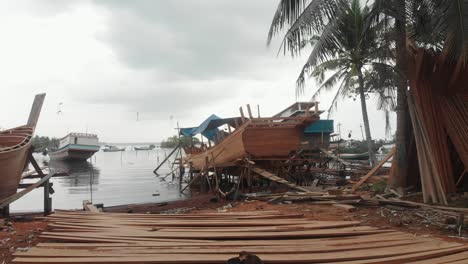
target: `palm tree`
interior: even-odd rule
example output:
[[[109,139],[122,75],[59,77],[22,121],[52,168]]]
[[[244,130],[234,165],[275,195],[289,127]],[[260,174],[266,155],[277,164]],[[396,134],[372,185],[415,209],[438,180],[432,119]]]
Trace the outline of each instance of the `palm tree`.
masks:
[[[375,0],[373,7],[381,13],[393,18],[394,22],[390,28],[393,37],[390,41],[386,41],[386,45],[395,47],[395,60],[396,70],[388,72],[396,73],[393,78],[397,86],[397,119],[395,172],[390,183],[394,187],[404,187],[406,183],[408,164],[407,148],[410,141],[408,137],[410,130],[406,93],[408,89],[407,68],[407,41],[411,41],[413,45],[434,49],[442,53],[452,60],[462,61],[465,65],[468,60],[468,0]],[[337,7],[347,5],[347,0],[281,0],[274,16],[268,37],[268,44],[274,35],[281,31],[285,27],[290,26],[283,43],[285,51],[289,49],[295,56],[306,38],[323,30],[326,21],[332,20],[336,13]]]
[[[368,93],[377,91],[386,99],[380,100],[380,107],[388,107],[388,98],[392,99],[391,85],[384,86],[385,81],[375,73],[382,71],[393,71],[393,67],[387,64],[387,54],[391,52],[387,46],[379,45],[381,38],[385,36],[382,31],[386,27],[387,20],[378,18],[378,14],[366,6],[362,7],[359,0],[348,2],[339,1],[333,2],[322,2],[326,11],[329,7],[329,13],[318,14],[323,20],[313,28],[305,29],[300,26],[294,31],[295,24],[292,25],[285,38],[287,47],[296,55],[304,47],[304,43],[312,42],[313,47],[312,51],[296,81],[298,94],[303,91],[305,80],[309,75],[314,77],[321,84],[314,95],[314,97],[324,90],[331,89],[338,84],[338,88],[328,113],[336,106],[338,99],[342,96],[356,95],[360,100],[366,138],[371,164],[375,165],[376,161],[374,148],[369,123],[366,99]],[[302,36],[308,36],[306,31],[317,32],[318,36],[314,35],[304,40]],[[328,72],[332,75],[324,79]],[[298,16],[298,21],[305,17]],[[311,3],[317,4],[321,1],[315,1]],[[303,4],[300,0],[298,4]],[[382,85],[381,89],[378,84]]]
[[[407,66],[407,60],[408,56],[407,47],[407,43],[410,42],[412,46],[429,48],[441,53],[446,57],[452,60],[466,62],[468,58],[468,0],[452,0],[448,1],[432,0],[375,0],[374,7],[382,13],[394,18],[394,41],[396,49],[395,62],[398,70],[397,81],[397,123],[396,142],[397,150],[393,177],[391,177],[390,185],[394,187],[403,187],[407,185],[408,165],[407,147],[410,141],[408,136],[411,129],[409,122],[406,93],[408,89]]]

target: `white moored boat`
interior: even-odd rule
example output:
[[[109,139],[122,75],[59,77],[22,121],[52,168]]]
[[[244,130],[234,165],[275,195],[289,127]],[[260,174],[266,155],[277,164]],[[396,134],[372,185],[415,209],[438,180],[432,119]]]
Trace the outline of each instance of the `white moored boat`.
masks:
[[[92,156],[100,149],[99,142],[97,135],[92,134],[80,133],[69,133],[68,135],[60,139],[59,149],[48,154],[52,160],[86,160]]]

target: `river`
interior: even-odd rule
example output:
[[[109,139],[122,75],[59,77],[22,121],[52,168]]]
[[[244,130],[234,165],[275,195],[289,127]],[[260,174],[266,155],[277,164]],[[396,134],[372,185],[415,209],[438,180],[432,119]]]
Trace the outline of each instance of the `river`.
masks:
[[[88,162],[72,163],[66,163],[54,161],[49,162],[50,168],[60,171],[69,172],[68,176],[53,177],[51,181],[55,192],[51,197],[53,209],[77,209],[82,207],[83,200],[91,200],[95,204],[102,204],[110,206],[137,203],[160,202],[170,201],[187,198],[179,193],[178,180],[169,176],[164,179],[154,176],[153,171],[159,161],[164,160],[165,154],[169,154],[171,150],[158,148],[147,151],[134,151],[131,145],[118,147],[125,147],[127,151],[119,152],[108,152],[98,151]],[[11,212],[43,211],[43,191],[41,187],[29,193],[11,205]],[[168,164],[164,164],[158,172],[163,176],[171,171]],[[40,154],[34,156],[40,161],[48,159]],[[28,182],[38,181],[36,179],[32,179]]]

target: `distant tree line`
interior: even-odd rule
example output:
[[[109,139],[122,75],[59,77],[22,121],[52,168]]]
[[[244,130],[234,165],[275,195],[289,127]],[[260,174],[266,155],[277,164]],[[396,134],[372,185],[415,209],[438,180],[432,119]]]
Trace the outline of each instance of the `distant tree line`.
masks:
[[[47,149],[47,150],[51,150],[56,149],[59,147],[59,139],[55,138],[51,138],[44,136],[40,136],[36,135],[32,140],[32,145],[34,148],[35,152],[41,152]]]
[[[176,135],[174,135],[161,142],[161,148],[173,148],[179,145],[179,137]],[[197,138],[192,138],[184,136],[181,136],[180,139],[180,143],[182,147],[190,146],[193,142],[194,145],[200,143],[200,140]]]

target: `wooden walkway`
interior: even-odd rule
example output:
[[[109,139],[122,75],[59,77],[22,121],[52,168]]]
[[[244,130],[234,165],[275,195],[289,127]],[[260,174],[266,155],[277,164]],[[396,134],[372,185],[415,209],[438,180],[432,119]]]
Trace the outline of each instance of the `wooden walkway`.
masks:
[[[101,213],[66,211],[60,211],[46,219],[50,222],[48,231],[41,234],[42,239],[49,239],[54,242],[40,243],[26,252],[17,252],[13,263],[178,263],[224,263],[242,250],[256,254],[267,263],[338,263],[342,264],[389,263],[468,263],[468,246],[386,229],[362,226],[356,221],[317,221],[306,219],[300,214],[282,214],[272,211],[239,212],[221,214],[215,213],[174,215]]]
[[[252,165],[251,170],[254,172],[263,177],[267,179],[278,183],[283,184],[293,189],[298,190],[302,192],[309,192],[311,191],[307,189],[290,182],[272,173],[258,167]]]

